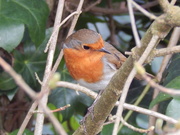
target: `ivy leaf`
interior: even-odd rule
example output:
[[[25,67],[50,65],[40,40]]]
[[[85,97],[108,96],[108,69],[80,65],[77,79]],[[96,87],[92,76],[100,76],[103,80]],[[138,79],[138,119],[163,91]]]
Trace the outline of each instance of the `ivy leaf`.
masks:
[[[6,72],[2,72],[1,74],[0,72],[0,77],[1,75],[0,80],[0,90],[3,91],[10,90],[16,87],[16,84],[11,76]]]
[[[11,52],[21,41],[23,37],[25,28],[23,23],[16,21],[10,18],[5,18],[7,17],[0,16],[0,21],[1,19],[0,24],[0,47],[1,47],[5,50],[9,52]]]
[[[180,105],[180,100],[177,99],[173,99],[168,105],[167,109],[166,110],[166,115],[171,117],[177,120],[179,120],[180,118],[180,113],[179,112],[180,108],[179,103]]]
[[[49,12],[48,8],[45,2],[41,0],[42,1],[32,0],[0,0],[1,5],[0,8],[0,21],[1,19],[0,27],[0,31],[1,35],[0,36],[2,41],[3,41],[0,45],[2,47],[6,50],[10,52],[11,51],[17,46],[22,38],[22,36],[24,33],[24,25],[26,25],[28,29],[31,39],[36,45],[40,45],[44,39],[45,35],[45,33],[46,23]],[[7,39],[8,41],[10,37],[10,42],[6,41]],[[12,31],[12,35],[10,34]],[[16,41],[14,42],[11,41]]]
[[[178,89],[176,90],[180,89],[180,82],[179,84],[180,80],[180,54],[177,54],[173,55],[171,62],[168,67],[164,74],[163,73],[162,85],[168,88]],[[164,93],[160,92],[158,96],[151,102],[150,107],[151,108],[156,104],[161,102],[164,101],[174,98],[179,99],[180,97],[178,96],[174,96]]]
[[[46,46],[46,44],[51,34],[51,29],[48,29],[46,32],[46,37],[42,44],[37,47],[31,42],[27,40],[25,44],[24,42],[23,51],[20,51],[16,50],[13,52],[14,58],[14,69],[15,69],[17,73],[21,74],[21,75],[26,82],[27,83],[34,89],[39,90],[40,86],[40,85],[37,80],[35,76],[35,71],[37,74],[41,81],[42,80],[46,63],[47,55],[47,54],[43,52]]]

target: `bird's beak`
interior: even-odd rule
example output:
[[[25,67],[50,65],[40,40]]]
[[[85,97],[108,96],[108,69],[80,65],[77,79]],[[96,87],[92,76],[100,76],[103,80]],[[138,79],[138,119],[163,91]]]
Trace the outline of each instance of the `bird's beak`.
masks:
[[[102,48],[97,51],[104,52],[110,54],[111,54],[109,51],[104,48]]]

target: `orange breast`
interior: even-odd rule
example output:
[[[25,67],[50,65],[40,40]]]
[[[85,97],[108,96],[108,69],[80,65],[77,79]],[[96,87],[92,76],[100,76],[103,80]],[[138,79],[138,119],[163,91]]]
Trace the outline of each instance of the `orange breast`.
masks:
[[[88,82],[89,83],[93,83],[98,81],[101,80],[103,73],[103,67],[102,58],[104,55],[104,53],[102,52],[94,51],[86,50],[88,51],[82,50],[83,51],[79,50],[71,49],[67,48],[69,49],[64,49],[64,55],[66,63],[66,65],[71,75],[75,80],[84,79],[84,81]]]

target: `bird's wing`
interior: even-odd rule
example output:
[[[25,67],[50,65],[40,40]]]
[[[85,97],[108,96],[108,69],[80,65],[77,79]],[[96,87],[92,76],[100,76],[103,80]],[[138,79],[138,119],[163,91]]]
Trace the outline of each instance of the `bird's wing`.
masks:
[[[120,52],[110,44],[106,42],[104,42],[104,48],[110,52],[112,54],[105,54],[105,57],[107,60],[108,61],[113,64],[114,64],[117,69],[119,69],[123,63],[124,63],[127,58]]]

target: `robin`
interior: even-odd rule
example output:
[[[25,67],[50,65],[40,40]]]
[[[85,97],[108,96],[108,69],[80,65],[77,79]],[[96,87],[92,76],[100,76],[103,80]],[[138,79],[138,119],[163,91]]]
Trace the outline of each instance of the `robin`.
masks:
[[[79,84],[93,90],[97,91],[105,89],[105,88],[109,82],[112,77],[126,60],[126,57],[111,45],[103,40],[101,35],[96,32],[92,30],[86,29],[81,29],[71,35],[65,40],[64,45],[64,56],[66,64],[67,67],[69,72],[74,79],[78,81]]]

